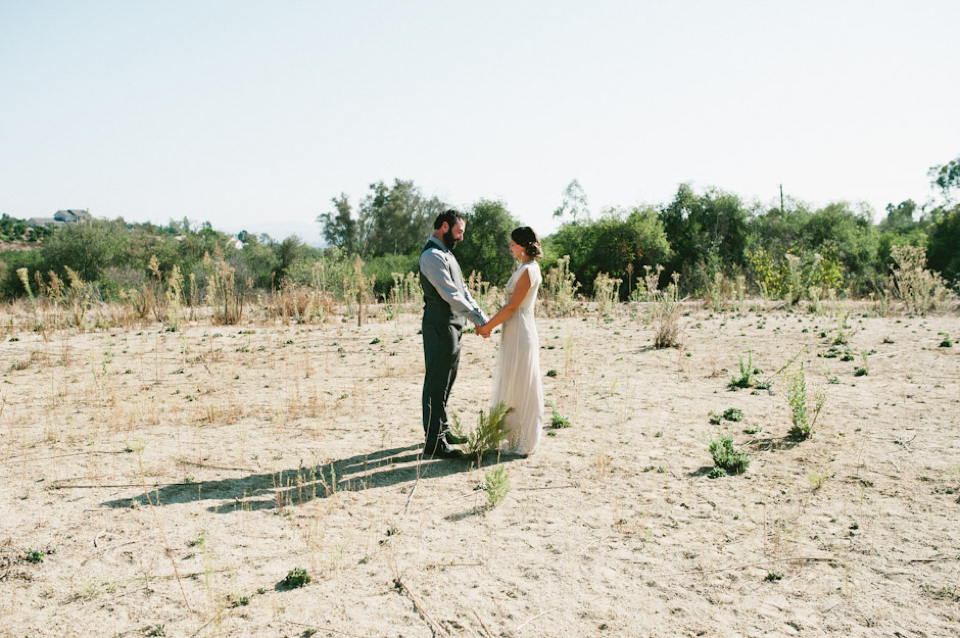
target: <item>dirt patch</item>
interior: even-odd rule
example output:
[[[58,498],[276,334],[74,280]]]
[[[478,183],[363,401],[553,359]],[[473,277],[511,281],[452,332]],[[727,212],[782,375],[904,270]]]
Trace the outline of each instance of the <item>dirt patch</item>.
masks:
[[[820,315],[773,310],[715,314],[692,306],[682,320],[684,349],[655,350],[648,307],[623,308],[615,318],[538,318],[545,394],[572,427],[548,428],[540,452],[528,458],[504,460],[512,488],[503,504],[490,510],[480,485],[487,470],[456,460],[420,460],[422,348],[415,312],[376,324],[190,326],[177,334],[150,329],[91,333],[7,334],[4,342],[0,436],[0,624],[3,635],[447,636],[758,636],[803,634],[953,636],[960,625],[960,538],[956,525],[960,494],[960,346],[940,347],[943,331],[960,338],[959,316],[879,318],[850,303]],[[467,425],[487,406],[498,340],[467,335],[451,405]],[[804,363],[808,393],[824,390],[826,402],[810,440],[793,441],[783,366]],[[712,479],[708,442],[724,432],[751,458],[747,473]],[[770,390],[727,389],[748,352]],[[854,360],[824,356],[841,334]],[[310,583],[292,588],[286,576],[299,567],[311,575]],[[742,422],[716,418],[732,407],[743,412]]]

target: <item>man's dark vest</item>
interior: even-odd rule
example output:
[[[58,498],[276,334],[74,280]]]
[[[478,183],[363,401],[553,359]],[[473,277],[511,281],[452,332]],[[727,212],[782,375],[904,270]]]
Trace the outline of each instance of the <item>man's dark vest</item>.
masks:
[[[448,323],[462,326],[466,323],[464,318],[453,313],[450,306],[442,297],[421,270],[419,276],[424,298],[424,321]],[[422,250],[421,255],[431,248],[443,250],[434,243],[429,240]]]

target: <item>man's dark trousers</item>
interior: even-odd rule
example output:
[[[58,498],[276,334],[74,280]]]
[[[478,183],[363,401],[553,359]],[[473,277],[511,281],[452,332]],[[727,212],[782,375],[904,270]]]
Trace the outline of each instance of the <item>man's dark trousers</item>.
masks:
[[[431,452],[436,448],[441,435],[446,433],[449,427],[446,405],[457,374],[461,348],[462,326],[457,322],[452,323],[448,308],[444,309],[439,308],[431,309],[429,302],[422,322],[422,333],[426,368],[423,390],[423,421],[425,434],[426,450]]]

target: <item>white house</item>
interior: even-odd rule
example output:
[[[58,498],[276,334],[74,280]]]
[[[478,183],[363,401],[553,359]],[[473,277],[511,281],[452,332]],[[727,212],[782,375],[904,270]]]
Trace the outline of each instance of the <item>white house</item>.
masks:
[[[91,221],[92,217],[89,212],[89,209],[66,209],[57,211],[52,218],[40,218],[36,217],[28,219],[26,223],[28,227],[47,226],[63,226],[69,223],[85,221]]]

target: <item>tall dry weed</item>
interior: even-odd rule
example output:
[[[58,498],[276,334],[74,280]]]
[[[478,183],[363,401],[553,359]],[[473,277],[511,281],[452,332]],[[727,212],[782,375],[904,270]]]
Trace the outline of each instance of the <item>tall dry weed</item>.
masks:
[[[235,269],[224,260],[218,246],[213,259],[208,253],[204,255],[203,263],[210,274],[207,279],[207,297],[212,313],[213,322],[218,325],[235,325],[239,323],[242,316],[244,301],[243,293],[238,290],[235,281]]]
[[[555,317],[564,317],[572,315],[576,308],[576,295],[580,285],[576,280],[576,276],[569,270],[570,258],[569,254],[557,260],[556,266],[550,269],[544,280],[544,305],[547,315]]]
[[[940,275],[926,269],[926,248],[917,246],[893,246],[890,251],[895,264],[887,281],[887,289],[891,295],[903,301],[908,312],[921,315],[933,308],[938,308],[952,295],[946,283]]]
[[[673,273],[671,282],[664,290],[657,293],[652,319],[656,331],[654,341],[655,347],[659,349],[666,348],[682,348],[680,321],[681,314],[678,282],[680,273]]]
[[[619,303],[619,292],[622,279],[612,278],[606,273],[601,272],[597,276],[594,282],[594,297],[597,304],[600,317],[611,317],[614,315]]]

